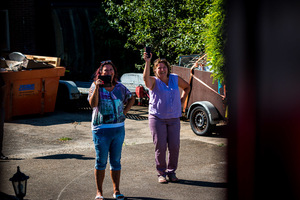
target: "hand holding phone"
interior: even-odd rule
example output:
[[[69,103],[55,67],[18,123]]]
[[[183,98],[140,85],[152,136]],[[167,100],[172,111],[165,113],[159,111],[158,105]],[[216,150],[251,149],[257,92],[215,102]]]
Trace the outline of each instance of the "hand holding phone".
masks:
[[[151,57],[150,52],[151,54],[151,47],[147,46],[148,47],[145,47],[148,59],[149,58]]]
[[[111,76],[109,75],[105,75],[107,76],[99,76],[98,78],[101,82],[102,80],[102,84],[98,85],[101,87],[111,87],[112,83],[111,85]]]

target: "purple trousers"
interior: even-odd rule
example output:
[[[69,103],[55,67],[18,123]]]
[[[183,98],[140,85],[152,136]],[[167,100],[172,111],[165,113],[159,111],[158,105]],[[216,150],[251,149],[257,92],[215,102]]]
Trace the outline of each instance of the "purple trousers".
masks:
[[[165,176],[168,174],[175,173],[178,163],[180,144],[180,118],[164,119],[159,119],[153,115],[149,115],[149,122],[150,130],[152,134],[153,138],[153,142],[155,146],[155,154],[156,168],[159,176]],[[168,162],[166,162],[166,153],[168,149]]]

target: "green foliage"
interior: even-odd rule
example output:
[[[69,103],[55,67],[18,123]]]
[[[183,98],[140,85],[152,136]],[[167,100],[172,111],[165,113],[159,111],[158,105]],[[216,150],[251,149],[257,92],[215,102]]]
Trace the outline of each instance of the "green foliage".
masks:
[[[66,142],[67,141],[72,140],[72,138],[66,137],[63,137],[59,138],[59,141]]]
[[[135,67],[136,62],[140,61],[139,51],[134,51],[131,49],[125,49],[124,46],[127,39],[125,35],[121,35],[118,31],[112,28],[108,22],[108,17],[106,14],[103,6],[101,5],[99,14],[96,18],[92,23],[92,28],[94,36],[95,52],[94,52],[97,65],[95,67],[95,71],[99,66],[101,61],[108,60],[112,60],[118,69],[119,77],[124,73],[129,72],[139,72]]]
[[[224,82],[224,62],[225,64],[224,55],[225,38],[224,35],[224,25],[225,13],[224,4],[223,0],[213,0],[211,5],[209,8],[209,13],[205,16],[204,20],[205,29],[204,27],[203,41],[205,41],[205,51],[207,55],[208,59],[212,66],[212,70],[214,71],[213,76],[214,80],[220,80],[220,82]]]
[[[159,57],[168,59],[171,64],[176,64],[180,55],[201,54],[205,52],[213,67],[213,78],[224,82],[223,74],[224,58],[223,54],[224,44],[223,34],[224,28],[224,16],[223,0],[155,0],[104,0],[105,11],[108,17],[109,25],[115,29],[127,39],[124,47],[138,51],[142,56],[144,46],[151,45],[154,58]]]
[[[109,22],[111,26],[115,28],[121,33],[127,37],[127,41],[124,47],[142,51],[143,47],[147,45],[150,45],[156,57],[163,57],[168,59],[172,64],[179,63],[176,61],[179,55],[192,54],[198,54],[204,50],[204,44],[201,37],[203,30],[203,25],[202,20],[207,12],[207,10],[210,0],[171,0],[167,1],[163,0],[125,0],[121,1],[109,0],[105,0],[106,13],[109,17]]]

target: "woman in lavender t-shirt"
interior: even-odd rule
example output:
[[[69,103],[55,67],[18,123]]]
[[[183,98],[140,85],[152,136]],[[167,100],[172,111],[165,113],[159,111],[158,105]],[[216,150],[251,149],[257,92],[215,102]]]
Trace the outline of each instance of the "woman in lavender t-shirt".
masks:
[[[178,182],[175,172],[177,168],[179,154],[180,140],[180,119],[182,111],[181,106],[186,98],[190,90],[189,84],[176,74],[170,74],[170,65],[166,59],[155,59],[154,64],[153,71],[156,77],[150,76],[150,65],[152,56],[151,52],[149,58],[146,53],[144,53],[145,67],[143,75],[146,87],[150,89],[149,112],[149,125],[153,138],[153,142],[155,146],[155,155],[156,167],[158,174],[158,183],[167,183],[167,179],[172,182]],[[166,156],[167,149],[169,154],[167,163]],[[179,87],[183,90],[182,94],[180,95]]]

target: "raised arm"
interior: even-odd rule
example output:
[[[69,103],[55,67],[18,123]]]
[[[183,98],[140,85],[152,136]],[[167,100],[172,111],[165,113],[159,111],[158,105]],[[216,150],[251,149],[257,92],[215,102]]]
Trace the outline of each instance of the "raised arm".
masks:
[[[143,74],[143,79],[147,88],[149,88],[151,90],[153,89],[155,82],[155,78],[150,76],[150,67],[152,55],[152,53],[150,53],[150,58],[147,57],[147,53],[145,52],[144,54],[145,66]]]
[[[98,80],[94,82],[95,86],[95,87],[94,91],[89,91],[93,93],[88,95],[91,95],[89,99],[89,103],[91,107],[96,107],[98,106],[99,98],[99,89],[100,81],[98,78]]]

